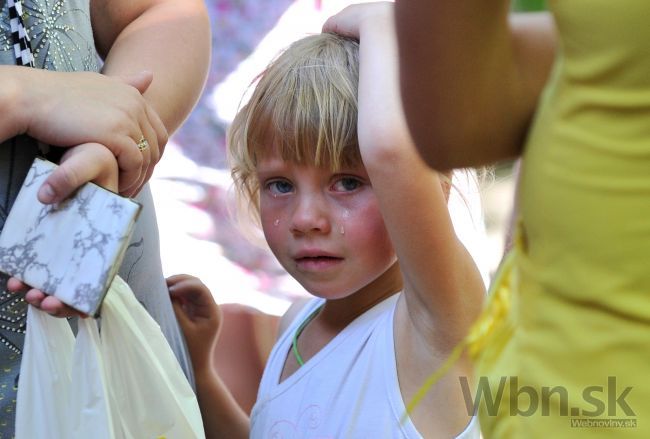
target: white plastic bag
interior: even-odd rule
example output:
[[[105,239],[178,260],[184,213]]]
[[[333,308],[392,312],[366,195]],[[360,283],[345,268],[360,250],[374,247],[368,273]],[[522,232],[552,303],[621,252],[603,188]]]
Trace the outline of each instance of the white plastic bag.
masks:
[[[115,429],[115,421],[109,399],[109,395],[100,349],[100,338],[97,323],[94,319],[78,319],[78,333],[74,351],[71,371],[72,383],[68,414],[71,424],[71,433],[66,437],[75,438],[110,439],[117,437],[114,433]]]
[[[72,356],[75,340],[69,325],[65,319],[57,319],[29,305],[27,315],[27,324],[28,330],[25,337],[16,405],[16,438],[63,438],[70,430],[70,417],[64,414],[66,410],[65,405],[57,403],[57,399],[61,401],[71,401],[71,372]]]
[[[128,285],[116,276],[102,306],[101,334],[94,319],[80,319],[76,341],[67,322],[50,316],[30,306],[27,319],[27,330],[20,375],[17,402],[16,435],[17,439],[58,438],[104,438],[108,439],[175,438],[188,439],[205,437],[196,397],[159,327],[135,298]]]
[[[117,437],[134,438],[195,438],[204,437],[201,415],[196,397],[173,353],[157,324],[135,298],[128,285],[117,276],[102,307],[102,355],[106,369],[109,392],[113,395],[115,412],[119,415],[124,435],[117,433]]]

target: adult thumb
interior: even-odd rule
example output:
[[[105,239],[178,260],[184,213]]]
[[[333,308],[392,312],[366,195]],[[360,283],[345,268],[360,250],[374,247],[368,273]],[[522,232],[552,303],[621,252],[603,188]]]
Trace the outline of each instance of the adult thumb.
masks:
[[[117,191],[118,167],[114,157],[110,151],[102,145],[94,143],[87,143],[68,149],[64,155],[61,163],[47,178],[39,189],[37,196],[40,202],[44,204],[51,204],[64,200],[85,183],[91,181],[110,190]]]

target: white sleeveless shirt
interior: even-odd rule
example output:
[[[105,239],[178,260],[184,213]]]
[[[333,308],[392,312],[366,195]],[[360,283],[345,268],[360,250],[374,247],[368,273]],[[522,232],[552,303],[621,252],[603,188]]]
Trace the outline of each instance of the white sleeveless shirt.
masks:
[[[397,300],[400,294],[395,294],[376,305],[354,320],[322,349],[295,372],[283,381],[279,382],[287,355],[290,351],[293,336],[299,325],[324,303],[323,299],[312,299],[300,312],[275,345],[270,355],[260,384],[257,401],[251,415],[251,438],[270,438],[277,439],[300,438],[422,438],[410,419],[400,422],[405,410],[398,383],[393,332],[393,321]],[[472,418],[466,429],[457,437],[464,439],[479,439],[479,430],[476,418]]]

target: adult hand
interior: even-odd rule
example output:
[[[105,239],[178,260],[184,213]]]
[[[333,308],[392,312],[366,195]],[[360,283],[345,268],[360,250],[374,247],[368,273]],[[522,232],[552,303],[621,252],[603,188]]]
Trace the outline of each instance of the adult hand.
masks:
[[[116,159],[119,167],[119,182],[118,189],[121,194],[129,196],[135,195],[150,176],[167,141],[167,132],[158,115],[142,95],[152,82],[152,73],[146,71],[130,77],[112,77],[90,72],[55,72],[34,69],[20,81],[29,92],[23,94],[21,105],[16,105],[26,113],[17,119],[25,122],[21,127],[21,132],[41,141],[55,146],[68,147],[92,142],[101,144],[110,150]],[[43,202],[56,202],[61,200],[75,188],[64,184],[43,189]],[[149,147],[141,148],[144,138]]]
[[[111,151],[102,145],[95,143],[87,143],[68,149],[61,159],[61,164],[47,179],[45,184],[41,188],[38,195],[39,199],[50,194],[43,193],[46,187],[56,188],[62,199],[66,197],[76,188],[89,181],[93,182],[112,191],[116,191],[118,186],[118,164]],[[28,303],[54,316],[61,317],[86,316],[78,311],[66,305],[54,296],[49,296],[40,290],[32,288],[15,278],[10,278],[6,286],[10,292],[26,292],[25,298]]]
[[[185,337],[193,364],[195,368],[211,367],[213,355],[222,321],[222,312],[214,300],[211,292],[198,278],[188,275],[181,274],[167,278],[167,283],[174,310]]]
[[[19,279],[11,277],[7,282],[7,291],[15,293],[26,292],[25,297],[26,302],[55,317],[59,317],[66,318],[75,316],[84,318],[88,316],[66,305],[57,298],[56,297],[47,295],[40,290],[30,287],[19,280]]]
[[[87,143],[68,149],[63,155],[59,165],[48,177],[39,190],[38,195],[39,201],[44,203],[60,201],[66,198],[75,190],[87,182],[92,182],[114,192],[118,192],[118,178],[119,172],[118,163],[110,150],[97,143]],[[54,194],[55,200],[51,201]]]

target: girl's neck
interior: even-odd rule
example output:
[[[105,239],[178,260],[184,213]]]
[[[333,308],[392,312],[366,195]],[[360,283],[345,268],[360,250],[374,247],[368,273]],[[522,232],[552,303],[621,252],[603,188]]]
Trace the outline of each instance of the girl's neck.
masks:
[[[298,355],[302,361],[307,361],[325,346],[350,323],[366,311],[387,298],[402,290],[402,278],[398,263],[396,261],[389,269],[371,283],[360,290],[342,299],[327,300],[320,310],[316,311],[314,316],[301,326],[295,334],[292,349],[288,352],[280,379],[280,383],[300,368],[297,359]],[[293,350],[300,352],[297,356]]]
[[[402,277],[399,265],[396,261],[390,268],[375,280],[360,290],[342,299],[327,300],[323,306],[317,317],[320,324],[331,327],[334,331],[338,332],[363,313],[385,299],[402,290],[403,286]]]

